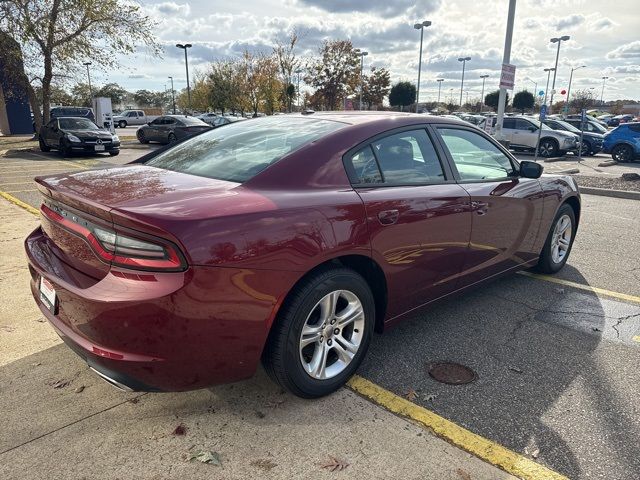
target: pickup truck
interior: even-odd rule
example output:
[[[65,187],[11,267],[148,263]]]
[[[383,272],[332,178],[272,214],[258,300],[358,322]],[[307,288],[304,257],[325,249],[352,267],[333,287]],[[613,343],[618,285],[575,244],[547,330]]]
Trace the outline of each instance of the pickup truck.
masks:
[[[126,110],[121,113],[113,116],[113,122],[115,127],[124,128],[129,125],[144,125],[149,123],[154,120],[159,116],[155,115],[146,115],[143,110]]]

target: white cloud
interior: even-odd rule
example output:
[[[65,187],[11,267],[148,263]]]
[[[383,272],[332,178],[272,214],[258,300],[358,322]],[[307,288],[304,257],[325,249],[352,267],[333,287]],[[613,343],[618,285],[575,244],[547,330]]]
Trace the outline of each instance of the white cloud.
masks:
[[[191,7],[188,3],[182,4],[178,4],[174,2],[163,2],[158,4],[153,7],[156,11],[166,15],[180,15],[185,17],[189,15],[191,11]]]
[[[607,53],[606,57],[609,59],[636,59],[640,58],[640,40],[637,40],[618,47],[611,51]]]

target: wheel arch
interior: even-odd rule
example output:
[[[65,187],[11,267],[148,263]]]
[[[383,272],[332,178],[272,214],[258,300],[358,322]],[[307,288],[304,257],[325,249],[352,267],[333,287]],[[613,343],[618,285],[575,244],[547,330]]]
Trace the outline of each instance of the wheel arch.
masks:
[[[574,196],[570,196],[563,201],[558,208],[565,204],[567,204],[573,209],[576,220],[576,229],[579,224],[580,220],[581,206],[578,197]]]

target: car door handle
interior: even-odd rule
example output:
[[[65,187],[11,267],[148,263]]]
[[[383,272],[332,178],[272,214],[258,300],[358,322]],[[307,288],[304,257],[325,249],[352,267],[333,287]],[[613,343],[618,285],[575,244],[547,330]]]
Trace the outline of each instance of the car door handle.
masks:
[[[399,211],[395,209],[393,210],[388,210],[382,211],[378,213],[378,219],[382,225],[391,225],[396,223],[399,217]]]

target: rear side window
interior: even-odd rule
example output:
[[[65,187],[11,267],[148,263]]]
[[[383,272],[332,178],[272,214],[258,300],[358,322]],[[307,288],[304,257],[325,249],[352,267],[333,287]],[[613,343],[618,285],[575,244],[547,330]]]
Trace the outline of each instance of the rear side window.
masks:
[[[241,183],[245,182],[285,156],[303,146],[346,126],[343,122],[314,119],[268,117],[262,119],[232,123],[221,129],[215,129],[182,142],[148,161],[146,165],[199,176]]]

